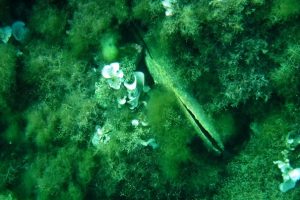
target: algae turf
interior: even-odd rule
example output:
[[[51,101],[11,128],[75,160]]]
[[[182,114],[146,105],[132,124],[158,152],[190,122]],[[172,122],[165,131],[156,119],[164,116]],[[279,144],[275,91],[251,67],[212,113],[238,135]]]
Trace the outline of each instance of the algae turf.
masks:
[[[298,0],[176,0],[88,0],[14,1],[0,0],[0,28],[11,26],[16,21],[24,22],[29,31],[26,40],[20,42],[12,35],[6,43],[0,31],[0,199],[216,199],[296,199],[299,195],[299,186],[285,193],[280,192],[279,185],[282,181],[281,171],[272,162],[282,159],[282,151],[286,149],[286,139],[289,133],[299,133],[300,107],[299,89],[300,85],[300,8]],[[207,149],[182,111],[174,94],[162,85],[151,82],[145,82],[151,87],[151,91],[140,93],[138,107],[134,109],[118,103],[128,92],[123,85],[117,90],[112,89],[101,76],[102,67],[118,61],[124,73],[123,82],[132,84],[134,71],[143,71],[147,80],[151,80],[151,75],[147,70],[146,54],[163,61],[160,67],[202,106],[204,111],[216,122],[215,128],[220,136],[226,150],[220,155],[215,155]],[[288,153],[291,165],[299,168],[299,147]],[[100,131],[110,139],[93,144],[93,136]],[[148,145],[147,141],[156,141],[154,146]],[[136,120],[140,123],[134,126],[131,120]]]

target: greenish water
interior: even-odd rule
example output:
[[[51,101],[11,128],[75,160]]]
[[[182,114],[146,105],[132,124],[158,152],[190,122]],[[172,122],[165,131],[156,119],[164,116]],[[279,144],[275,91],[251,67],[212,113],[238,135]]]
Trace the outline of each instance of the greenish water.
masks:
[[[76,0],[24,0],[0,0],[0,200],[17,199],[137,199],[262,200],[298,200],[300,194],[298,169],[300,165],[299,155],[300,131],[300,5],[298,0]]]

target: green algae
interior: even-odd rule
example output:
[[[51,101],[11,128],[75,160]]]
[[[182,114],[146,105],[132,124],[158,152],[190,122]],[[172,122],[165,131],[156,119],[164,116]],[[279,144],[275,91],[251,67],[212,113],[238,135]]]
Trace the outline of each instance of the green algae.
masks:
[[[21,43],[11,37],[7,44],[0,43],[0,199],[224,199],[296,199],[300,196],[298,186],[286,193],[281,193],[278,187],[282,180],[281,174],[273,161],[282,159],[281,151],[285,150],[285,141],[289,132],[298,132],[300,116],[298,91],[300,87],[299,66],[299,41],[300,37],[299,14],[299,5],[296,0],[237,0],[217,1],[177,0],[173,16],[165,16],[165,9],[159,0],[115,0],[14,1],[0,0],[1,27],[8,26],[17,21],[23,21],[29,29],[29,38]],[[134,111],[125,106],[118,108],[117,99],[127,92],[123,90],[115,91],[107,86],[100,73],[102,67],[115,61],[119,61],[128,82],[133,71],[143,71],[152,90],[141,95],[140,106]],[[112,139],[97,149],[92,145],[91,140],[97,126],[103,127]],[[160,147],[154,149],[140,145],[141,140],[146,141],[153,137]],[[298,148],[290,154],[291,165],[299,167]],[[134,119],[145,120],[149,125],[133,127],[130,122]],[[216,142],[218,149],[203,132],[196,121],[202,125]]]

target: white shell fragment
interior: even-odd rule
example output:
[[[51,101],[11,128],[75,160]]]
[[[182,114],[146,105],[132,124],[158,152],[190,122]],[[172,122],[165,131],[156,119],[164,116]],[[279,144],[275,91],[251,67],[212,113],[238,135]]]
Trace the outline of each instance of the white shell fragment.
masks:
[[[104,133],[101,127],[100,126],[96,126],[96,130],[92,138],[92,143],[95,147],[99,147],[100,144],[107,144],[110,140],[110,136],[108,134]]]
[[[288,176],[289,174],[290,179],[296,183],[300,178],[300,168],[294,168],[296,169],[291,169],[293,170],[289,171]]]
[[[175,12],[171,9],[166,9],[165,14],[167,16],[172,16],[174,13]]]
[[[127,103],[130,104],[130,109],[133,109],[137,107],[138,105],[139,98],[141,93],[143,92],[144,88],[145,80],[144,73],[142,72],[134,72],[134,82],[130,84],[126,83],[126,85],[124,82],[124,85],[127,89],[128,96],[127,94],[128,99]]]
[[[128,89],[126,90],[135,90],[137,86],[137,80],[135,75],[134,77],[134,81],[131,83],[124,82],[124,86]]]
[[[294,150],[300,143],[300,134],[297,133],[299,132],[290,132],[288,135],[286,142],[287,143],[290,150]]]
[[[149,126],[149,123],[145,121],[141,121],[141,125],[145,127]]]
[[[126,96],[124,96],[124,97],[117,100],[117,101],[119,105],[123,105],[126,104]]]

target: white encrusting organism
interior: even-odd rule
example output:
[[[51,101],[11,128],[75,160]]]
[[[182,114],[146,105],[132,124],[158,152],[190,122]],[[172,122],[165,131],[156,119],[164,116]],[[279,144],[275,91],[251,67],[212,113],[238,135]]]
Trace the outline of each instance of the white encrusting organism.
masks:
[[[290,164],[288,159],[283,160],[285,161],[274,161],[274,164],[277,164],[278,168],[281,170],[283,179],[283,183],[281,183],[279,187],[280,191],[285,192],[295,187],[296,183],[300,178],[300,168],[292,168]]]
[[[20,21],[17,21],[13,23],[11,27],[12,31],[12,34],[17,41],[22,42],[27,38],[29,31],[27,27],[26,27],[24,22]]]
[[[127,96],[122,97],[124,98],[119,98],[117,99],[118,105],[119,108],[124,105],[126,104],[127,100],[126,101],[127,97]]]
[[[95,147],[99,147],[100,144],[107,144],[110,140],[110,136],[108,134],[104,133],[101,127],[100,126],[96,126],[96,130],[92,138],[92,143]]]
[[[165,15],[168,16],[172,16],[174,13],[174,7],[176,3],[176,0],[162,0],[161,2],[163,6],[165,9]]]
[[[132,81],[123,81],[126,79],[124,74],[118,62],[115,62],[110,64],[103,67],[101,72],[102,76],[106,79],[110,87],[117,90],[121,89],[120,92],[122,96],[117,97],[118,108],[128,103],[130,109],[134,109],[138,107],[140,97],[143,92],[147,93],[150,89],[150,87],[145,85],[145,76],[143,72],[136,71],[132,73],[132,79],[126,78]],[[102,146],[99,144],[104,144],[108,143],[110,139],[109,135],[104,133],[100,126],[97,126],[94,134],[92,138],[92,144],[96,147]],[[140,139],[138,143],[146,147],[148,146],[155,150],[159,146],[156,142],[154,138],[150,138],[150,139],[146,141]],[[133,128],[139,129],[148,126],[148,124],[145,120],[135,119],[137,118],[131,120],[131,124]],[[145,106],[148,104],[144,101],[140,103]],[[123,88],[126,88],[127,95],[124,95],[125,90],[124,92]]]
[[[286,143],[287,149],[283,150],[282,153],[284,158],[283,161],[280,160],[272,162],[277,165],[280,170],[282,174],[283,179],[283,183],[281,183],[279,187],[280,191],[285,192],[295,187],[298,180],[300,180],[300,168],[294,168],[290,165],[290,161],[288,158],[288,156],[290,152],[295,150],[295,149],[300,143],[300,136],[299,131],[291,131],[288,135],[286,141]]]
[[[106,80],[107,78],[107,82],[111,88],[118,90],[121,88],[123,82],[125,88],[127,89],[127,95],[117,99],[118,105],[120,107],[126,103],[130,105],[130,109],[134,109],[138,106],[139,102],[139,99],[142,92],[147,92],[151,89],[147,86],[145,86],[145,80],[144,73],[142,72],[133,72],[133,78],[134,78],[132,83],[126,82],[124,82],[124,74],[118,62],[115,62],[108,65],[105,65],[102,70],[102,75]]]
[[[102,70],[102,76],[106,79],[110,87],[117,90],[120,89],[121,85],[124,80],[123,78],[124,74],[122,70],[120,68],[120,64],[117,62],[115,62],[108,65],[105,65]]]
[[[155,149],[159,147],[159,146],[155,140],[154,138],[150,138],[150,139],[146,141],[142,140],[141,139],[140,144],[146,147],[149,146],[153,148],[151,149]]]
[[[10,26],[1,27],[0,30],[0,39],[3,43],[7,43],[11,37],[12,35],[17,41],[21,42],[25,41],[28,36],[29,31],[24,22],[20,21],[16,21]]]
[[[139,122],[140,124],[139,120],[135,119],[131,120],[131,125],[136,128],[138,125],[139,127]]]
[[[0,38],[3,43],[7,43],[9,40],[12,34],[12,30],[10,26],[6,26],[1,28],[0,29]]]

